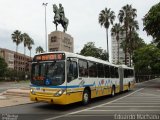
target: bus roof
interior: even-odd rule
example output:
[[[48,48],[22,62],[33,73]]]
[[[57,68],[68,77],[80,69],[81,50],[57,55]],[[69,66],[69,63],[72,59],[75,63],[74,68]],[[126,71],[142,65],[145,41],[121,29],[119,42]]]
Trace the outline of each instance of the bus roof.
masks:
[[[63,53],[67,56],[65,57],[72,57],[86,60],[96,62],[101,63],[112,66],[116,67],[120,67],[128,69],[134,69],[125,65],[116,65],[111,63],[107,61],[102,60],[94,57],[89,56],[85,56],[74,53],[67,52],[63,51],[56,51],[54,52],[49,52],[37,54],[34,56],[39,55],[43,54],[42,55],[44,54],[55,53]]]

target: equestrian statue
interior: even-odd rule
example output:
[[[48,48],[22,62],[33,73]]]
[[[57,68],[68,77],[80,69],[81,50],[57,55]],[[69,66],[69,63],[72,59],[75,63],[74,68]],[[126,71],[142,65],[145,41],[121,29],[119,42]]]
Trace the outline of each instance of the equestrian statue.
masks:
[[[53,4],[53,11],[55,14],[53,23],[56,25],[56,31],[57,29],[58,24],[61,24],[64,30],[63,29],[64,32],[68,30],[67,29],[69,21],[65,16],[64,9],[62,5],[63,4],[59,4],[59,10],[56,4]]]

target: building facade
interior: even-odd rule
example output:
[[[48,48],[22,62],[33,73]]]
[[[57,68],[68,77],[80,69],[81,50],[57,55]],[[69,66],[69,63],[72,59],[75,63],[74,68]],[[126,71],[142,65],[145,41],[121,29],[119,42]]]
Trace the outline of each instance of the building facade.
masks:
[[[19,71],[24,71],[28,72],[30,70],[29,67],[29,62],[31,59],[30,57],[20,53],[17,53],[13,51],[7,49],[1,48],[0,49],[0,57],[4,58],[6,63],[7,63],[8,67],[8,68],[13,69]]]
[[[74,51],[74,46],[73,46],[74,44],[73,37],[71,37],[71,35],[65,33],[60,31],[53,31],[55,32],[51,32],[48,36],[48,50],[49,52],[58,51],[75,52]]]
[[[125,64],[125,54],[122,48],[120,47],[123,40],[124,42],[125,38],[125,34],[119,34],[119,43],[116,39],[116,35],[114,33],[111,37],[112,52],[112,63],[114,64],[118,64],[118,43],[119,45],[119,64]],[[129,56],[128,58],[129,54],[127,54],[127,65],[129,65]]]

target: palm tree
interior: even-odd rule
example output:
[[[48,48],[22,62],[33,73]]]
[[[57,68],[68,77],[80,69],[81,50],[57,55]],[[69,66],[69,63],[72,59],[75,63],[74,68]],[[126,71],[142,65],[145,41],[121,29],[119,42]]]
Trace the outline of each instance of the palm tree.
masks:
[[[30,52],[30,59],[31,57],[31,53],[32,45],[34,45],[34,40],[30,37],[29,36],[28,48]]]
[[[18,46],[23,40],[22,36],[21,31],[16,30],[11,34],[13,42],[16,43],[16,54],[18,51]]]
[[[30,39],[29,35],[27,33],[23,33],[22,35],[24,48],[24,57],[26,54],[26,47],[28,46]],[[26,71],[26,67],[28,63],[26,61],[25,63],[25,69]],[[26,72],[25,70],[25,74],[26,76]]]
[[[17,30],[15,30],[11,35],[13,42],[16,43],[16,57],[17,59],[18,46],[23,40],[21,33],[21,31]],[[17,63],[15,63],[16,73],[16,77],[18,76],[18,72],[17,74],[18,70],[17,67]],[[16,61],[17,61],[17,60],[16,59]]]
[[[120,33],[123,33],[123,30],[119,23],[117,23],[112,27],[111,31],[111,35],[115,35],[116,37],[117,43],[117,47],[118,53],[117,51],[118,57],[117,65],[118,63],[119,65],[119,37]]]
[[[136,41],[135,36],[136,29],[137,31],[139,29],[138,22],[136,20],[132,19],[130,19],[129,24],[129,44],[128,51],[130,59],[129,58],[130,62],[129,64],[131,67],[131,61],[133,53],[134,48],[132,46],[134,45],[134,41]]]
[[[42,47],[40,46],[39,45],[36,49],[36,53],[43,53],[44,51]]]
[[[136,11],[136,9],[132,8],[132,5],[128,5],[128,3],[125,7],[124,5],[121,10],[120,10],[118,15],[120,23],[123,23],[124,25],[126,37],[125,42],[125,64],[127,64],[127,55],[128,51],[127,50],[127,46],[129,41],[128,32],[129,28],[129,24],[130,20],[135,18],[137,16]]]
[[[24,49],[24,55],[26,55],[26,47],[27,47],[30,40],[30,38],[28,34],[27,33],[23,33],[22,35],[23,39]]]
[[[113,11],[110,10],[110,8],[108,9],[106,8],[100,12],[99,16],[98,20],[99,18],[99,23],[100,25],[105,27],[106,31],[107,45],[108,59],[109,62],[109,54],[108,41],[108,29],[110,25],[110,23],[113,24],[114,19],[115,21],[115,16]]]

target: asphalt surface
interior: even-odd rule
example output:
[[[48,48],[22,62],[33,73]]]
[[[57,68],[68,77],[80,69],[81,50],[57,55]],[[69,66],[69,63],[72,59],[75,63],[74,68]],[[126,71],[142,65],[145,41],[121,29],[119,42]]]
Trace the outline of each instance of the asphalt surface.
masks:
[[[92,100],[90,104],[86,106],[81,105],[81,103],[78,103],[65,106],[56,105],[52,105],[45,103],[37,103],[29,104],[14,106],[10,107],[0,108],[0,115],[1,113],[0,119],[5,120],[8,118],[18,120],[72,120],[108,120],[141,120],[160,120],[160,79],[154,79],[156,80],[152,80],[145,82],[137,84],[135,88],[129,92],[125,92],[118,94],[114,97],[107,96],[98,98]]]
[[[24,88],[29,87],[30,84],[29,81],[23,81],[19,82],[0,82],[0,93],[1,93],[9,89],[18,88]]]

